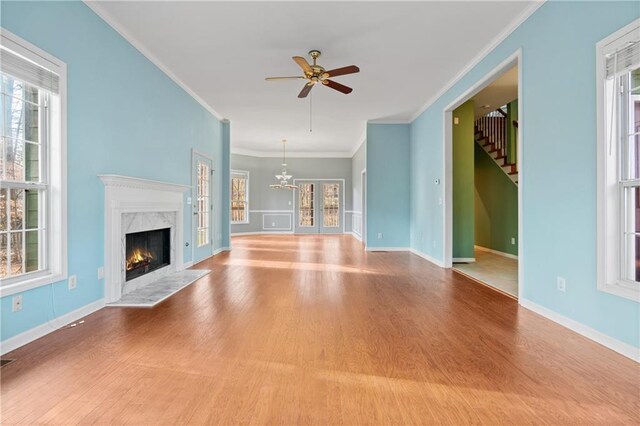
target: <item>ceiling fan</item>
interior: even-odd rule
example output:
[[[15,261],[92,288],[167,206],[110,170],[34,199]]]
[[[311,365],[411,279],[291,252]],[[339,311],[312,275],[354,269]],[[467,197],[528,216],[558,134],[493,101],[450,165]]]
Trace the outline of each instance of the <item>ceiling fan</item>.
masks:
[[[300,56],[294,56],[292,59],[303,69],[304,76],[282,77],[267,77],[265,80],[269,81],[276,80],[301,79],[308,80],[298,96],[298,98],[305,98],[314,86],[319,83],[345,94],[351,93],[353,89],[329,79],[331,77],[355,73],[361,71],[357,66],[352,65],[327,71],[321,66],[316,63],[317,58],[321,56],[321,52],[317,50],[311,50],[309,54],[313,60],[313,64],[309,64],[305,58]]]

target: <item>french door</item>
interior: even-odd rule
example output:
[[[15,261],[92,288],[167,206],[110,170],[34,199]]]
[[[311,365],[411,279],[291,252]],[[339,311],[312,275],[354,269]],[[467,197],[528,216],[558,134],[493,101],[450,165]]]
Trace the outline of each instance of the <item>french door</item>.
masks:
[[[295,203],[295,232],[301,234],[318,234],[343,233],[344,229],[344,209],[343,180],[306,180],[300,179],[294,181],[299,189],[294,193]]]
[[[192,199],[193,217],[193,259],[194,263],[209,257],[213,254],[213,180],[213,165],[212,159],[195,152],[193,154],[193,195]]]

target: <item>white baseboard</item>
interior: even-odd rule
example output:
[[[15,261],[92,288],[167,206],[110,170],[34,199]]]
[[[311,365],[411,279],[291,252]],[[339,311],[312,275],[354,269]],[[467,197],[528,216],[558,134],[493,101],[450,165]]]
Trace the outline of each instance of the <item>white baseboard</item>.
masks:
[[[291,235],[295,233],[292,231],[257,231],[255,232],[246,232],[232,233],[231,236],[237,236],[256,235]]]
[[[563,326],[614,351],[623,355],[639,363],[640,363],[640,348],[628,344],[618,340],[592,328],[579,322],[564,316],[529,300],[520,298],[519,302],[521,306]]]
[[[481,246],[475,245],[475,249],[482,251],[488,252],[499,255],[509,258],[518,260],[518,256],[516,255],[511,254],[495,250]]]
[[[184,270],[189,268],[193,266],[193,261],[188,261],[190,262],[184,262],[182,266],[181,270]]]
[[[362,242],[362,237],[357,233],[353,231],[347,231],[343,233],[346,234],[347,234],[352,236],[359,241]]]
[[[442,268],[444,268],[445,267],[443,262],[433,257],[415,249],[412,248],[408,250],[413,254],[418,256]]]
[[[394,252],[405,251],[409,251],[409,248],[405,247],[369,247],[369,246],[365,248],[366,251],[375,252]]]
[[[215,250],[214,251],[212,256],[214,256],[224,251],[231,251],[231,248],[229,247],[222,247]]]
[[[473,258],[453,258],[452,261],[454,263],[475,263],[477,259]]]
[[[103,298],[72,311],[47,322],[0,342],[0,354],[3,355],[57,330],[72,322],[76,321],[92,313],[97,311],[105,306],[105,300]]]

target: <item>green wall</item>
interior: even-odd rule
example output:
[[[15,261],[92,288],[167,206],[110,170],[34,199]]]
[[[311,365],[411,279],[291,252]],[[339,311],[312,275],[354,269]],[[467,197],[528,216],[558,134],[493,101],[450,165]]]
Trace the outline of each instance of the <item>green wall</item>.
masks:
[[[517,255],[518,221],[518,191],[516,186],[489,155],[479,144],[475,143],[475,166],[474,170],[475,178],[475,243],[480,246],[506,253]],[[515,244],[510,243],[512,237],[516,238]]]
[[[471,99],[453,111],[453,145],[452,149],[453,163],[453,258],[474,258],[474,173],[474,148],[476,144],[474,140],[474,103]],[[454,121],[458,118],[458,124]]]

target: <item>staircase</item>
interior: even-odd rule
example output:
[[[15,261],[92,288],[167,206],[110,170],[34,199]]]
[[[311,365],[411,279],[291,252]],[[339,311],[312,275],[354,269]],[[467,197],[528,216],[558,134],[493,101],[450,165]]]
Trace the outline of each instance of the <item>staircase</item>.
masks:
[[[516,147],[518,142],[514,141],[509,147],[507,136],[507,115],[502,109],[498,109],[479,119],[474,123],[475,137],[476,142],[489,154],[514,184],[518,185],[518,171]],[[517,121],[513,121],[513,126],[517,128]]]

